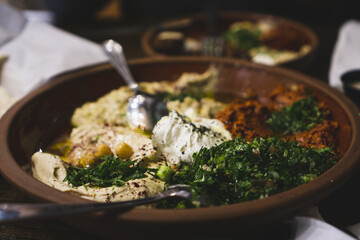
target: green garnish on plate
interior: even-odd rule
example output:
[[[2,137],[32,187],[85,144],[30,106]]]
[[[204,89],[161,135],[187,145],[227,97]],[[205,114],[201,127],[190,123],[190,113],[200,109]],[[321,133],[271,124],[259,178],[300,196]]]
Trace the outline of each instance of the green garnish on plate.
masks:
[[[101,187],[118,186],[122,186],[125,182],[130,180],[143,178],[147,177],[145,173],[149,170],[138,165],[134,165],[136,161],[126,161],[113,156],[105,155],[107,156],[102,157],[100,163],[93,167],[88,167],[86,168],[69,166],[66,170],[67,174],[63,181],[70,183],[73,187],[84,186]]]
[[[198,194],[212,205],[220,205],[237,203],[267,197],[267,196],[284,191],[310,181],[326,171],[334,165],[338,158],[334,153],[331,148],[318,149],[301,147],[298,142],[285,141],[277,137],[272,137],[265,139],[257,138],[250,142],[240,137],[236,139],[224,142],[217,146],[209,148],[203,148],[198,152],[194,154],[194,162],[191,164],[182,163],[177,172],[166,182],[170,185],[177,184],[186,184],[190,185],[195,198]]]
[[[242,28],[235,30],[226,32],[224,35],[225,41],[232,45],[233,46],[243,50],[249,50],[253,48],[258,47],[261,45],[260,37],[261,33],[261,31],[257,29],[249,29]]]
[[[323,122],[324,118],[323,114],[320,110],[316,101],[312,95],[311,95],[306,98],[299,100],[295,102],[291,105],[287,107],[281,109],[280,111],[272,113],[266,122],[270,127],[273,132],[281,135],[285,135],[304,131],[309,130],[315,125],[319,123]]]

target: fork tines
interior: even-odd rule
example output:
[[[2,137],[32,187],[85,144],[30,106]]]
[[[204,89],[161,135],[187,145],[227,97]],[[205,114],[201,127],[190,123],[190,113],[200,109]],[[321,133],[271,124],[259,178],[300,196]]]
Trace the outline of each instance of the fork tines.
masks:
[[[223,56],[224,46],[224,39],[221,37],[215,37],[207,36],[202,39],[201,50],[201,55],[206,56],[212,56],[219,57]]]

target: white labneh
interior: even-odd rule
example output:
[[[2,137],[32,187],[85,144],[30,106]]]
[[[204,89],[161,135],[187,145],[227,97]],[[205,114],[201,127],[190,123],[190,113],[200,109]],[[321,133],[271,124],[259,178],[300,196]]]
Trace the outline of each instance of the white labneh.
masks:
[[[192,157],[194,153],[199,151],[203,147],[210,148],[232,138],[231,137],[230,133],[226,130],[221,122],[215,119],[196,119],[191,121],[190,119],[181,115],[175,111],[172,111],[169,115],[162,118],[156,125],[153,130],[152,141],[158,155],[164,157],[172,164],[178,165],[181,162],[192,162],[193,158]]]

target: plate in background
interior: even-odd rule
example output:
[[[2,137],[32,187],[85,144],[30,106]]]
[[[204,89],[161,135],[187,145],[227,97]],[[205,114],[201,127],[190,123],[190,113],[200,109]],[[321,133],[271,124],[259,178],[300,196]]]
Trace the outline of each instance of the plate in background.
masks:
[[[232,23],[240,21],[247,21],[255,23],[260,22],[265,22],[273,26],[276,31],[275,38],[282,41],[281,45],[296,49],[305,44],[310,46],[310,50],[305,55],[283,63],[279,64],[280,66],[287,67],[302,71],[306,71],[310,68],[316,57],[316,53],[318,48],[318,36],[308,27],[295,21],[277,16],[252,12],[220,12],[218,18],[217,25],[217,33],[221,36],[226,31]],[[142,37],[141,43],[144,51],[148,56],[165,57],[170,56],[193,55],[200,55],[196,52],[186,52],[183,50],[173,53],[169,52],[162,52],[156,48],[155,40],[158,33],[165,31],[174,31],[182,33],[186,39],[194,39],[199,43],[204,35],[207,33],[207,17],[203,14],[196,14],[188,17],[166,21],[145,31]],[[224,57],[235,57],[231,54],[226,53]],[[282,36],[286,36],[289,40],[285,40]]]

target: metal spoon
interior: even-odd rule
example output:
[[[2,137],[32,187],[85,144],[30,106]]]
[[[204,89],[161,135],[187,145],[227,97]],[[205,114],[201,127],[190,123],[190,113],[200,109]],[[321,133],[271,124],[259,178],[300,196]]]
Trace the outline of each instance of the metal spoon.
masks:
[[[106,211],[114,209],[129,208],[141,205],[149,204],[157,202],[167,198],[176,197],[184,199],[194,203],[196,206],[208,206],[199,196],[194,202],[189,185],[172,185],[164,192],[150,197],[126,201],[106,203],[95,203],[73,204],[40,203],[23,203],[19,204],[15,203],[8,203],[0,204],[0,223],[12,222],[21,220],[34,219],[58,216],[91,212],[98,211]]]
[[[138,83],[134,79],[128,67],[127,62],[124,55],[122,46],[118,43],[113,40],[108,40],[103,43],[103,47],[113,67],[117,70],[124,80],[128,85],[134,92],[136,95],[128,100],[127,111],[127,117],[130,127],[135,128],[140,128],[144,130],[151,131],[156,123],[164,116],[168,114],[168,110],[164,102],[157,98],[156,96],[146,93],[140,91]]]

